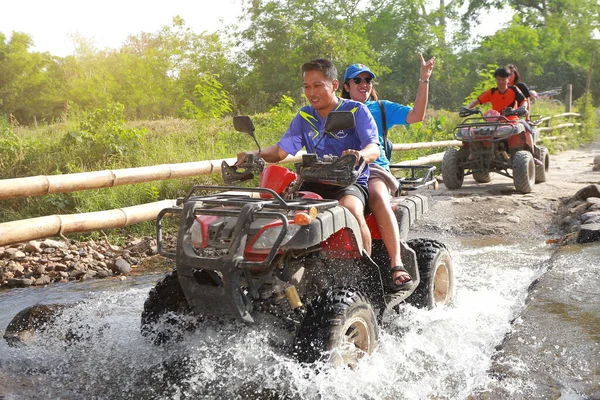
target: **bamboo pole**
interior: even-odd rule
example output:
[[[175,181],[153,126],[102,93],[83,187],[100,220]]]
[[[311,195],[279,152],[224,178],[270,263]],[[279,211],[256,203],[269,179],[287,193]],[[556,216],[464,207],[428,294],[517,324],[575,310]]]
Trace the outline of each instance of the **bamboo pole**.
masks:
[[[60,235],[61,221],[59,216],[54,215],[52,216],[48,216],[35,218],[24,220],[13,221],[0,224],[0,246],[27,241],[39,238],[43,238]]]
[[[0,180],[0,200],[15,198],[61,193],[104,188],[160,180],[165,180],[217,173],[221,173],[221,165],[222,161],[232,164],[236,162],[237,158],[228,158],[223,160],[213,160],[175,164],[167,164],[143,167],[58,175],[38,176]],[[301,160],[301,156],[289,156],[282,162],[296,162]]]
[[[445,152],[440,152],[442,153],[437,153],[422,157],[420,157],[416,160],[408,160],[398,163],[399,165],[414,166],[419,166],[442,162]]]
[[[442,147],[447,147],[460,146],[463,142],[456,140],[447,140],[449,141],[427,142],[419,143],[397,144],[393,144],[393,150],[396,151],[407,150],[422,149],[426,149]]]
[[[65,234],[106,229],[115,229],[124,227],[132,224],[155,219],[157,215],[161,210],[175,205],[175,200],[163,200],[155,202],[129,207],[103,211],[65,215],[57,215],[0,223],[0,246]]]
[[[551,131],[564,128],[579,126],[582,124],[580,123],[563,123],[565,124],[560,124],[555,126],[549,127],[542,127],[538,128],[538,131],[541,132],[547,131]]]

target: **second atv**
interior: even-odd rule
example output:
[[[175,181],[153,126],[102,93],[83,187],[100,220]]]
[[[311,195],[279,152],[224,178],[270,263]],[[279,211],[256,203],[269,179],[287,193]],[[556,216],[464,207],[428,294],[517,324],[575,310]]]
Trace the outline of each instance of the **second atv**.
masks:
[[[523,116],[526,112],[522,109],[510,109],[503,111],[503,116],[495,110],[476,117],[471,115],[481,114],[481,110],[461,108],[459,115],[466,118],[455,128],[455,138],[463,142],[459,150],[451,148],[445,152],[442,163],[442,170],[443,182],[448,189],[457,189],[462,187],[465,175],[472,174],[475,181],[479,183],[489,183],[491,179],[490,173],[494,172],[512,178],[517,191],[521,193],[528,193],[532,191],[535,183],[545,182],[550,162],[548,150],[543,146],[536,146],[534,139],[534,134],[526,129],[524,125],[513,117]]]
[[[421,195],[395,197],[392,202],[401,232],[402,259],[414,282],[410,289],[394,293],[386,291],[384,282],[390,279],[389,260],[373,217],[367,219],[373,238],[373,258],[365,253],[357,221],[351,213],[334,200],[321,199],[317,194],[298,190],[303,182],[320,182],[344,185],[354,182],[360,173],[355,167],[357,159],[354,155],[320,158],[314,154],[306,154],[293,172],[281,166],[273,165],[267,167],[260,157],[249,154],[239,167],[222,164],[222,175],[227,186],[196,186],[172,208],[164,209],[156,219],[159,253],[175,259],[175,269],[164,277],[149,293],[142,315],[142,334],[158,344],[177,337],[183,328],[195,328],[187,316],[236,318],[251,324],[259,313],[275,316],[295,337],[294,352],[301,361],[312,362],[329,353],[335,363],[352,365],[364,354],[372,353],[378,342],[379,326],[384,315],[405,300],[422,307],[432,308],[449,304],[453,298],[454,274],[451,258],[445,245],[435,240],[425,239],[405,240],[409,228],[428,208],[427,198]],[[162,239],[162,219],[169,215],[178,215],[180,219],[176,250],[173,254],[164,249]],[[333,132],[354,127],[354,115],[350,112],[331,112],[326,122],[325,131]],[[433,167],[426,167],[425,178],[415,178],[416,167],[408,167],[413,174],[401,181],[407,189],[434,184]],[[250,117],[234,117],[234,127],[252,137],[260,149]],[[237,182],[251,179],[260,172],[260,188],[232,186]],[[198,195],[198,191],[212,191],[213,194]]]

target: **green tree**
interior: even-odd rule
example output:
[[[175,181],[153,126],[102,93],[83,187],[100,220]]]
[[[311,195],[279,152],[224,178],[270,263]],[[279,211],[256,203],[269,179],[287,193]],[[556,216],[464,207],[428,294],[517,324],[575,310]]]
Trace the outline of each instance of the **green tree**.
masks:
[[[361,62],[368,64],[376,71],[384,70],[377,60],[376,53],[371,47],[366,36],[366,26],[359,9],[345,1],[337,0],[308,1],[296,0],[256,0],[245,2],[246,9],[242,19],[250,24],[237,37],[238,43],[246,48],[238,58],[246,72],[232,87],[232,91],[239,104],[246,111],[265,111],[278,102],[283,94],[301,102],[301,84],[300,65],[315,58],[330,58],[341,72],[350,63]]]
[[[30,36],[24,33],[13,32],[9,40],[0,32],[0,110],[5,114],[10,114],[20,123],[25,124],[33,122],[33,118],[38,110],[40,99],[44,95],[48,83],[45,71],[52,61],[52,57],[47,53],[30,52],[33,42]],[[41,119],[44,115],[36,114]]]
[[[223,85],[217,80],[217,76],[207,74],[200,78],[200,82],[195,87],[193,95],[193,100],[186,99],[181,112],[184,117],[191,119],[196,119],[201,120],[215,118],[221,118],[227,113],[232,111],[231,105],[228,98],[228,93],[223,89]]]

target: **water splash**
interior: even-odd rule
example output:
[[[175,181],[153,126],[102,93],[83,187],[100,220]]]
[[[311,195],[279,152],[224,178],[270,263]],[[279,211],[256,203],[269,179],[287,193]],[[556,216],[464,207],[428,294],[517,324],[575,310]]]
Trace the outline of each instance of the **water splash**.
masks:
[[[372,356],[363,358],[356,368],[332,368],[325,364],[303,365],[288,355],[290,336],[272,325],[268,318],[260,319],[254,327],[235,322],[206,322],[195,332],[186,334],[182,342],[160,347],[153,346],[139,334],[141,310],[150,285],[146,283],[88,294],[83,302],[65,310],[56,326],[40,336],[34,345],[24,348],[9,348],[4,344],[0,346],[0,382],[10,382],[4,397],[9,398],[136,398],[279,399],[411,399],[434,398],[443,399],[464,398],[487,387],[494,378],[488,374],[496,348],[511,329],[511,323],[524,307],[528,286],[540,273],[549,254],[532,254],[525,245],[493,245],[474,248],[458,244],[453,249],[457,280],[455,303],[448,309],[428,311],[404,305],[398,315],[388,318],[381,332],[379,347]],[[78,336],[83,339],[69,345],[64,338]]]

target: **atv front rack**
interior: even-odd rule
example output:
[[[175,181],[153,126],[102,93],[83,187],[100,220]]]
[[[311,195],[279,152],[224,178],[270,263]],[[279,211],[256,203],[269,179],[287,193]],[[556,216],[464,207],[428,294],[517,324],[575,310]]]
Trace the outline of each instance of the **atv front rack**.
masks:
[[[392,174],[397,177],[401,190],[412,191],[425,187],[435,186],[437,182],[434,175],[436,168],[435,166],[409,166],[397,164],[391,164],[389,167]],[[409,175],[407,176],[398,176],[398,174]]]
[[[457,140],[473,142],[480,141],[502,141],[515,134],[523,132],[525,126],[517,121],[510,120],[504,116],[491,116],[487,117],[471,117],[467,118],[461,123],[456,126],[454,135]]]
[[[237,206],[241,207],[250,202],[259,203],[265,208],[293,211],[305,210],[312,207],[316,208],[318,212],[338,205],[338,200],[332,200],[313,199],[303,198],[297,198],[289,200],[285,200],[272,189],[262,188],[241,188],[237,186],[221,186],[197,185],[192,188],[185,197],[177,199],[176,205],[180,205],[192,199],[197,191],[204,190],[239,192],[241,194],[218,194],[203,196],[194,196],[204,204],[216,206]],[[249,196],[243,192],[250,193],[264,193],[271,196],[271,198],[266,198],[262,197],[258,198]]]
[[[302,198],[298,198],[286,201],[273,190],[264,188],[242,188],[234,186],[221,186],[197,185],[192,188],[185,197],[177,199],[177,207],[163,209],[157,216],[156,224],[157,234],[157,247],[159,254],[169,258],[175,258],[176,254],[164,250],[162,235],[162,219],[168,214],[182,214],[183,210],[181,206],[191,201],[203,204],[202,215],[227,216],[239,216],[246,204],[253,204],[254,216],[285,220],[280,236],[264,262],[253,266],[258,267],[271,262],[287,230],[287,212],[300,211],[315,208],[318,212],[335,207],[339,204],[337,200],[326,200]],[[225,191],[241,193],[224,193],[202,196],[194,196],[200,190]],[[268,193],[272,198],[251,197],[247,193]],[[261,210],[274,210],[271,212]]]

